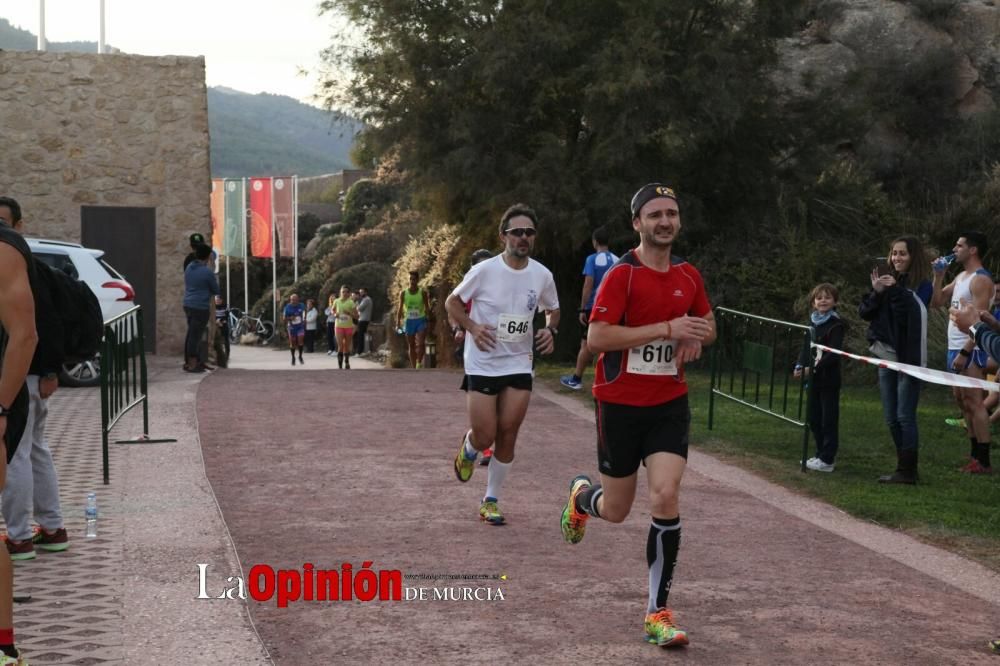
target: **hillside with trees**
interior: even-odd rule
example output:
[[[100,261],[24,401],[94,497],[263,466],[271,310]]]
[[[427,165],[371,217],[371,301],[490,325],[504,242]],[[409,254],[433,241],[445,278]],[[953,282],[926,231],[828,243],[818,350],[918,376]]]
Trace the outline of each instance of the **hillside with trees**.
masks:
[[[254,95],[220,87],[208,89],[208,103],[211,146],[211,169],[213,177],[296,174],[310,176],[335,172],[352,167],[350,152],[355,136],[361,127],[359,123],[341,114],[331,113],[302,103],[289,97],[264,93]]]
[[[704,273],[713,303],[794,321],[805,318],[805,293],[820,280],[839,284],[848,314],[867,287],[874,256],[885,255],[891,237],[914,232],[935,249],[948,250],[962,229],[977,228],[996,238],[1000,229],[1000,110],[1000,53],[994,39],[1000,32],[1000,8],[977,0],[844,2],[836,0],[696,0],[575,3],[567,0],[479,1],[401,3],[388,0],[326,0],[321,6],[348,18],[361,35],[358,46],[327,49],[330,69],[352,74],[329,82],[327,103],[366,122],[357,150],[361,160],[382,162],[395,179],[381,218],[387,224],[403,210],[422,221],[425,231],[453,224],[461,239],[454,251],[412,256],[413,267],[442,279],[434,285],[440,300],[476,245],[497,249],[495,225],[501,211],[517,200],[533,205],[541,217],[537,256],[554,271],[564,304],[578,299],[581,267],[592,228],[607,223],[615,230],[611,248],[620,252],[634,243],[626,206],[632,193],[646,181],[664,181],[680,192],[684,229],[675,252],[693,261]],[[571,351],[578,338],[571,317],[559,336],[562,350]],[[865,328],[855,321],[853,346]],[[1000,251],[986,262],[997,268]]]

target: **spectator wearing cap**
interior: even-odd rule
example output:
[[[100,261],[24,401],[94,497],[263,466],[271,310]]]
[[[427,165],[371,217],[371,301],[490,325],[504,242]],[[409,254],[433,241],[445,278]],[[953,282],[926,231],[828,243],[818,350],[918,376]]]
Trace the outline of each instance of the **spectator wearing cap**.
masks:
[[[192,251],[185,257],[183,266],[186,271],[189,264],[196,260],[196,248],[198,245],[205,244],[204,236],[200,233],[195,232],[189,236],[189,243]]]

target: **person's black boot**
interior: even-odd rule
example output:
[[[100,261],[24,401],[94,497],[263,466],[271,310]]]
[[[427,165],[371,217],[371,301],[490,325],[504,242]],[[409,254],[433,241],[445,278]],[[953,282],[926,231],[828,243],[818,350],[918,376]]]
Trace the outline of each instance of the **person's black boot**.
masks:
[[[918,459],[918,453],[915,451],[899,451],[897,469],[893,474],[879,477],[878,482],[888,484],[900,484],[913,485],[917,483],[918,475],[917,471]]]

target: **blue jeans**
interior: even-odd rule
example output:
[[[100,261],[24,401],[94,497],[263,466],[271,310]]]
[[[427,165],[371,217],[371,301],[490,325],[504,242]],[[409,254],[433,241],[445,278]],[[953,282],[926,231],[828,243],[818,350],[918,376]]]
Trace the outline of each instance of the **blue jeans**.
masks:
[[[918,447],[918,434],[916,412],[921,386],[920,380],[908,375],[880,367],[878,373],[880,391],[885,421],[889,427],[897,451],[916,451]]]

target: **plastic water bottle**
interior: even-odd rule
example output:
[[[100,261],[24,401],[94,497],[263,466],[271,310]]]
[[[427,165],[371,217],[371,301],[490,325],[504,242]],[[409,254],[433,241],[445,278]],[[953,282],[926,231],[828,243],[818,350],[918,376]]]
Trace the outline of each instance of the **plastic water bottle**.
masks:
[[[86,525],[86,531],[85,536],[88,538],[97,537],[97,520],[98,516],[97,501],[97,497],[95,492],[89,492],[87,498],[85,511]]]
[[[946,269],[951,263],[953,263],[956,257],[954,253],[941,257],[933,262],[933,268],[938,271],[942,271]]]

